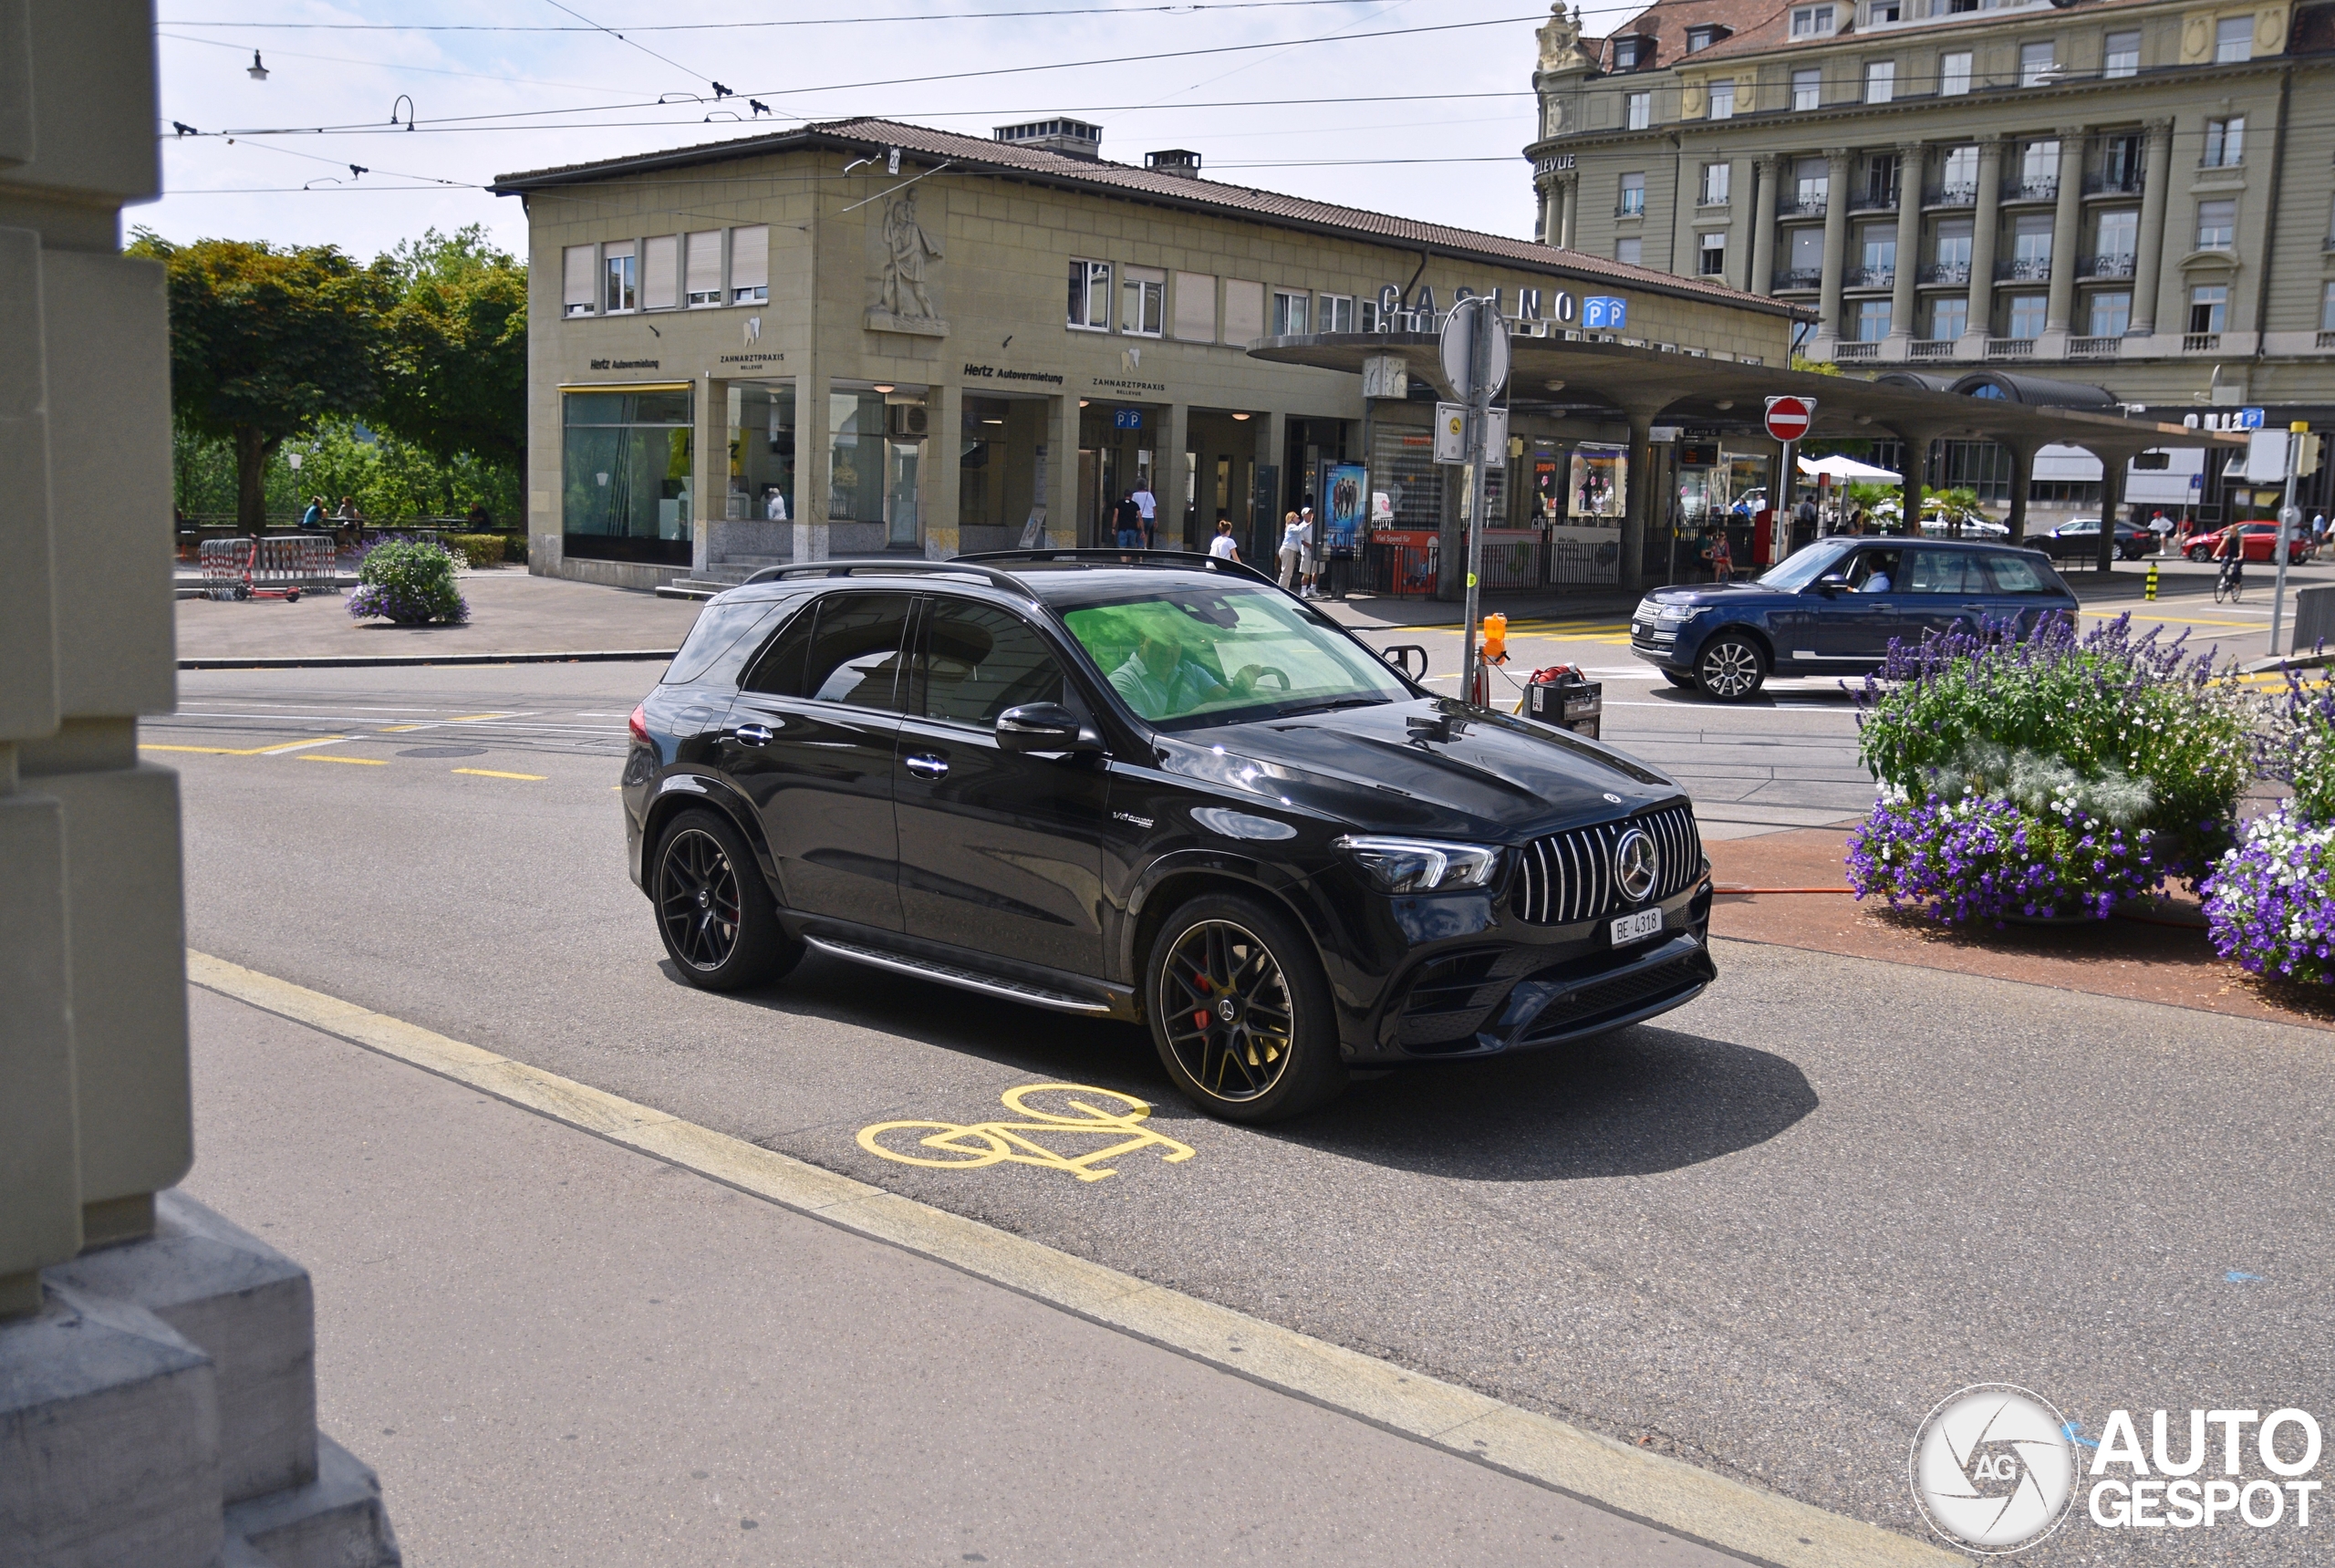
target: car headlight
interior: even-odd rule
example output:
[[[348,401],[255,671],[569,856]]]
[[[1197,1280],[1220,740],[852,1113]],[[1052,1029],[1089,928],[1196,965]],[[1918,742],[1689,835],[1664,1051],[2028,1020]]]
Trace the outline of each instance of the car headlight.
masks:
[[[1499,846],[1383,836],[1350,836],[1339,838],[1335,845],[1370,876],[1380,890],[1390,893],[1410,893],[1479,888],[1489,884],[1500,861]]]

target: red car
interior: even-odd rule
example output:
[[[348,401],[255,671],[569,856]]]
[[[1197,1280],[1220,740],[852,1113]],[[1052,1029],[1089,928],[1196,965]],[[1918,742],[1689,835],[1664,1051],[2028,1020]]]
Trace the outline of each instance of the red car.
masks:
[[[2232,525],[2240,531],[2243,559],[2249,563],[2271,561],[2274,557],[2278,524],[2274,521],[2247,521]],[[2205,561],[2213,558],[2227,528],[2195,536],[2185,548],[2185,557],[2192,561]],[[2309,559],[2314,552],[2305,529],[2297,529],[2288,538],[2288,565],[2299,565]]]

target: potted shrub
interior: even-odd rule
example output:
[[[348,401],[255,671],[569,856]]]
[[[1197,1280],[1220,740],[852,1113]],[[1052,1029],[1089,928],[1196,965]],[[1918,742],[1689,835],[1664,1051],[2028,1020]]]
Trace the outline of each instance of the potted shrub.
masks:
[[[2169,878],[2199,879],[2230,844],[2238,797],[2251,772],[2247,701],[2232,680],[2216,678],[2208,661],[2151,632],[2135,639],[2125,616],[2083,635],[2056,620],[2022,640],[2008,624],[1893,646],[1885,667],[1867,680],[1860,699],[1860,754],[1884,795],[1850,841],[1847,866],[1852,888],[1950,921],[2106,918],[2119,902],[2157,893]]]
[[[348,597],[348,611],[356,618],[381,618],[400,625],[465,622],[470,608],[455,584],[455,574],[464,559],[432,542],[388,536],[370,545],[360,556],[358,590]]]
[[[2335,986],[2335,688],[2306,689],[2291,672],[2288,692],[2265,754],[2266,772],[2288,783],[2291,794],[2281,807],[2246,825],[2236,844],[2224,855],[2202,889],[2209,930],[2218,952],[2272,981],[2311,986]]]

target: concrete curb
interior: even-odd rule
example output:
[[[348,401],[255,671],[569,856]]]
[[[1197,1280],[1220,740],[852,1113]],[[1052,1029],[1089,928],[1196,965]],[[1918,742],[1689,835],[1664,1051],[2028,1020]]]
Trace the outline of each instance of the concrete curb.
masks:
[[[176,663],[179,670],[258,670],[315,668],[360,668],[635,661],[669,661],[677,656],[678,649],[502,653],[461,653],[406,656],[327,656],[270,658],[184,659]]]
[[[2308,653],[2270,656],[2241,665],[2241,672],[2247,674],[2275,673],[2288,670],[2324,668],[2335,659],[2335,655],[2323,649]]]
[[[1938,1568],[1967,1560],[1922,1541],[1809,1506],[1060,1251],[319,992],[189,949],[190,982],[492,1095],[509,1103],[859,1235],[887,1242],[1098,1324],[1479,1464],[1776,1568]]]

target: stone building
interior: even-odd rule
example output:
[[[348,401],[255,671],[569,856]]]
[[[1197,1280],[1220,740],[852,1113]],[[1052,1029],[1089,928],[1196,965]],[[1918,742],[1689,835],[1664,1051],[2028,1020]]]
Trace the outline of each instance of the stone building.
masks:
[[[1541,235],[1565,247],[1812,306],[1800,351],[1816,360],[1958,375],[1984,367],[2100,385],[2153,421],[2221,428],[2251,404],[2270,422],[2335,423],[2334,121],[2309,108],[2335,62],[2335,7],[2179,0],[1659,0],[1604,38],[1587,37],[1562,8],[1539,35],[1539,138],[1531,144]],[[2192,503],[2208,521],[2272,497],[2195,451],[2143,457],[2128,493],[2139,504]],[[1945,451],[1940,479],[1999,487],[2005,474],[1986,452]],[[2324,501],[2324,472],[2305,486]]]
[[[1369,468],[1378,525],[1437,529],[1453,504],[1429,449],[1433,391],[1423,380],[1366,386],[1354,376],[1251,358],[1252,341],[1308,334],[1429,329],[1457,297],[1493,294],[1518,333],[1605,337],[1722,360],[1782,363],[1798,308],[1716,281],[1208,180],[1191,152],[1154,151],[1137,166],[1102,160],[1099,127],[1066,119],[1002,128],[988,139],[866,119],[501,178],[493,188],[526,201],[531,239],[531,569],[638,587],[687,576],[733,581],[763,564],[888,550],[939,556],[1030,543],[1107,543],[1112,505],[1140,483],[1152,487],[1163,545],[1201,541],[1224,516],[1250,552],[1269,548],[1281,512],[1310,499],[1359,495],[1350,465]],[[1623,452],[1630,433],[1519,410],[1517,482],[1495,489],[1495,524],[1618,530],[1620,458],[1591,455],[1584,486],[1569,482],[1584,439]]]

